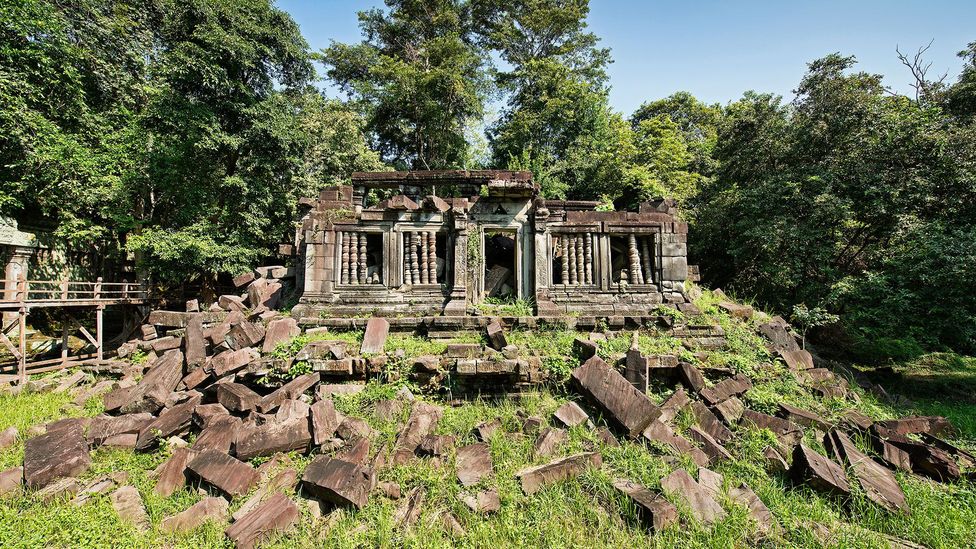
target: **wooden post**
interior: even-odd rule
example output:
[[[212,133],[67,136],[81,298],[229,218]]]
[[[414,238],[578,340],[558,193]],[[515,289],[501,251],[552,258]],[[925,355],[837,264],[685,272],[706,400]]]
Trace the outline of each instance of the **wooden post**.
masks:
[[[96,341],[97,360],[100,364],[103,359],[103,316],[104,306],[99,304],[96,308]],[[94,297],[96,301],[101,298],[102,277],[97,277],[94,289]]]
[[[19,330],[19,351],[18,370],[19,384],[22,385],[26,382],[26,324],[27,310],[25,307],[21,307],[18,314]]]
[[[67,276],[65,276],[62,281],[61,286],[61,300],[68,300],[69,290],[69,280]]]
[[[62,338],[61,361],[63,367],[67,366],[68,358],[69,332],[69,327],[70,321],[66,312],[62,311],[62,319],[63,323]]]

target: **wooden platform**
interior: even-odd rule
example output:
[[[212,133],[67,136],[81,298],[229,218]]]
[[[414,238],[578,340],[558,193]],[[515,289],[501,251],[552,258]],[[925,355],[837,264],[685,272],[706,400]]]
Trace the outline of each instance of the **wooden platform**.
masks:
[[[100,277],[96,281],[48,280],[31,280],[21,277],[15,280],[5,280],[0,298],[0,312],[4,313],[5,319],[0,325],[0,341],[18,361],[18,380],[23,383],[27,374],[65,367],[70,363],[94,361],[99,362],[103,361],[103,315],[105,307],[115,305],[141,305],[147,303],[147,291],[141,284],[129,282],[103,282]],[[38,367],[29,372],[27,363],[26,334],[27,318],[31,310],[36,308],[60,308],[65,321],[63,333],[61,358],[32,364]],[[76,330],[96,348],[93,358],[68,357],[68,336]],[[94,335],[71,314],[70,309],[95,309]],[[18,345],[14,345],[7,336],[17,327]],[[15,313],[17,318],[8,320]]]

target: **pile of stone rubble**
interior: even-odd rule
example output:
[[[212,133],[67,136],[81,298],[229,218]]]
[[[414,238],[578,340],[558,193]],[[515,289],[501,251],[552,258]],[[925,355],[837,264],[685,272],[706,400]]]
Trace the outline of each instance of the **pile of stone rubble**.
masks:
[[[146,453],[169,447],[172,455],[154,472],[156,493],[166,497],[188,483],[208,487],[210,496],[161,522],[162,531],[182,531],[208,520],[227,521],[226,536],[240,547],[250,547],[297,523],[300,504],[314,504],[309,508],[364,507],[372,496],[400,500],[395,520],[406,527],[418,519],[426,494],[419,486],[402,495],[399,484],[377,481],[378,471],[418,459],[439,460],[466,490],[462,499],[474,512],[493,513],[501,507],[488,440],[508,435],[498,419],[479,424],[473,432],[476,442],[458,447],[455,437],[434,434],[444,409],[401,390],[395,399],[376,402],[371,413],[388,420],[410,411],[394,442],[377,447],[377,434],[363,418],[342,415],[336,408],[332,396],[362,389],[362,383],[333,383],[384,366],[388,321],[376,317],[368,322],[358,354],[343,341],[322,339],[311,342],[295,357],[313,364],[312,370],[278,386],[268,386],[268,372],[289,367],[268,354],[302,332],[294,320],[273,311],[282,287],[269,270],[256,278],[238,280],[246,289],[244,296],[223,296],[204,312],[192,301],[185,312],[153,311],[140,340],[129,342],[121,354],[146,352],[146,366],[127,365],[122,380],[90,381],[84,372],[36,383],[24,389],[72,391],[77,405],[101,397],[106,412],[98,417],[57,420],[27,434],[23,466],[0,472],[0,495],[27,488],[43,499],[71,494],[79,506],[98,493],[109,493],[119,516],[146,530],[150,524],[138,491],[119,473],[83,485],[78,479],[91,465],[90,451],[100,447],[120,447]],[[623,478],[614,481],[615,488],[632,501],[649,527],[658,530],[678,520],[677,503],[706,525],[723,519],[725,498],[745,507],[764,532],[780,528],[760,498],[745,483],[725,492],[723,478],[708,468],[733,456],[726,446],[747,429],[769,429],[778,442],[765,450],[769,468],[801,485],[844,498],[851,494],[851,482],[857,483],[868,498],[890,512],[909,512],[907,501],[892,471],[899,470],[946,482],[973,475],[976,457],[942,439],[953,427],[942,417],[912,417],[879,422],[851,410],[836,426],[811,411],[784,404],[774,416],[747,407],[753,379],[728,369],[700,368],[671,355],[645,356],[635,346],[613,366],[597,355],[596,336],[578,338],[573,347],[582,361],[570,377],[582,399],[562,405],[550,419],[524,415],[519,431],[534,438],[534,459],[553,458],[568,439],[569,427],[592,428],[605,445],[619,445],[618,437],[646,441],[669,454],[689,457],[698,467],[697,480],[683,468],[662,479],[660,492]],[[490,350],[478,345],[449,349],[446,356],[413,358],[413,370],[422,375],[439,375],[448,361],[455,370],[486,375],[538,376],[538,364],[519,358],[519,349],[508,344],[500,322],[492,322],[485,333]],[[761,325],[759,331],[801,384],[822,396],[854,398],[843,379],[815,365],[780,318]],[[562,457],[516,473],[526,495],[603,464],[595,446],[590,451]],[[280,454],[294,451],[315,456],[300,477],[293,468],[274,473]],[[647,386],[663,384],[678,388],[659,406],[646,395]],[[683,437],[674,421],[683,410],[689,410],[695,423]],[[446,511],[440,517],[449,533],[464,535],[458,519]],[[825,456],[802,442],[805,431],[813,431],[827,450]],[[869,440],[875,455],[869,457],[850,441],[853,435]],[[0,450],[19,438],[15,429],[0,433]],[[247,496],[247,501],[230,517],[228,501]],[[736,317],[752,313],[730,303],[722,306]],[[296,503],[283,489],[297,487],[303,499]],[[248,462],[255,458],[272,458],[257,468]]]

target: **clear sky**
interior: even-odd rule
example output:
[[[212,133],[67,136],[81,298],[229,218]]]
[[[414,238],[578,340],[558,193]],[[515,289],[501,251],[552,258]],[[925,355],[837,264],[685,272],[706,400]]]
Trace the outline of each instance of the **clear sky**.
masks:
[[[931,75],[948,73],[950,82],[956,78],[962,61],[954,55],[976,39],[976,0],[829,0],[785,2],[766,0],[687,1],[591,0],[590,27],[612,51],[614,62],[610,68],[612,106],[628,115],[644,101],[660,98],[685,89],[704,101],[724,103],[736,99],[748,90],[777,93],[790,98],[809,61],[833,52],[857,56],[861,70],[883,74],[887,85],[898,91],[909,92],[910,76],[897,60],[895,47],[910,53],[934,40],[925,57],[932,62]],[[382,5],[382,1],[350,0],[278,0],[278,5],[294,17],[313,49],[325,48],[331,41],[352,42],[360,40],[356,11]]]

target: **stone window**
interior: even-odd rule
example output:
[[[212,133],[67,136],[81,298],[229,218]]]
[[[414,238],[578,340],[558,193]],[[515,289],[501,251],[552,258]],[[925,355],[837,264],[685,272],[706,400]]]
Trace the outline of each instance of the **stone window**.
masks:
[[[341,254],[340,259],[340,284],[357,285],[364,284],[379,285],[384,283],[383,275],[384,257],[383,235],[379,233],[355,231],[342,231],[340,235]]]
[[[629,234],[619,234],[609,236],[610,250],[610,266],[611,282],[616,283],[624,283],[632,285],[654,284],[654,252],[655,248],[653,235]]]
[[[433,285],[446,283],[449,267],[447,260],[447,234],[443,232],[427,231],[406,231],[402,233],[403,251],[403,280],[405,285]]]
[[[575,286],[590,285],[594,283],[594,241],[591,233],[583,233],[579,234],[552,234],[552,246],[551,283],[555,285],[564,285]]]

